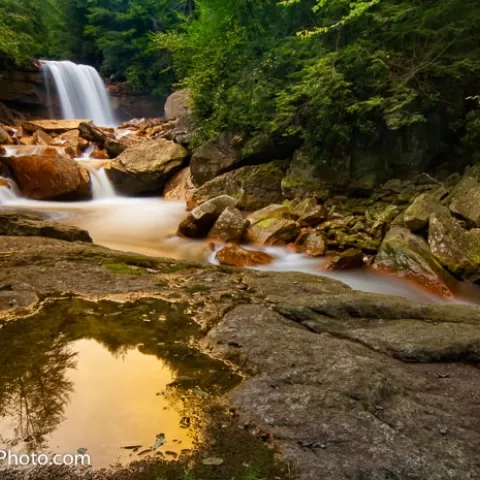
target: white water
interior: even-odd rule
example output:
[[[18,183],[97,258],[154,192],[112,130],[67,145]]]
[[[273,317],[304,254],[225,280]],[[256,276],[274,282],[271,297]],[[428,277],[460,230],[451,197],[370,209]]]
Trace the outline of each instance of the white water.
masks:
[[[92,192],[92,196],[94,200],[96,200],[108,198],[112,198],[116,196],[116,192],[107,175],[103,167],[98,169],[91,167],[87,167],[89,171],[90,175]]]
[[[91,119],[97,126],[113,126],[117,125],[112,108],[109,94],[99,73],[91,66],[75,64],[69,61],[42,61],[42,69],[47,90],[47,95],[52,95],[51,89],[48,89],[52,78],[60,101],[63,119]],[[48,104],[52,104],[51,97]]]

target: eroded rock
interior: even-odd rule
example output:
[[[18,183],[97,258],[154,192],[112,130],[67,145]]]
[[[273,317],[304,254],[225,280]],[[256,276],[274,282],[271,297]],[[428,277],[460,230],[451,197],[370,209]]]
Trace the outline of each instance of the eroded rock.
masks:
[[[216,239],[227,242],[240,242],[243,238],[249,225],[249,221],[244,218],[242,214],[238,209],[228,206],[230,207],[225,208],[216,221],[214,225],[208,234],[209,239],[210,238]]]
[[[419,286],[430,290],[447,298],[453,298],[449,285],[453,285],[454,281],[450,275],[442,266],[430,251],[428,243],[421,237],[413,234],[408,229],[400,227],[393,227],[387,234],[382,243],[379,251],[375,259],[374,268],[388,273],[392,273],[399,276],[415,282]]]
[[[413,232],[424,230],[428,227],[429,218],[433,213],[440,212],[447,209],[431,194],[422,194],[414,200],[414,202],[405,210],[403,217],[403,224]]]

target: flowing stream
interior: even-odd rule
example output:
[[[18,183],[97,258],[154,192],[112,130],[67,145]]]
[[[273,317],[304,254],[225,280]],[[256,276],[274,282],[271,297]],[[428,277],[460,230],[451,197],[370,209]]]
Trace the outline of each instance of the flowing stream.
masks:
[[[63,119],[91,119],[97,126],[116,126],[117,124],[111,105],[109,94],[102,79],[99,74],[93,67],[85,65],[78,65],[69,61],[42,61],[42,71],[47,92],[49,105],[53,104],[53,95],[55,91],[58,96]],[[50,86],[53,81],[53,90]]]

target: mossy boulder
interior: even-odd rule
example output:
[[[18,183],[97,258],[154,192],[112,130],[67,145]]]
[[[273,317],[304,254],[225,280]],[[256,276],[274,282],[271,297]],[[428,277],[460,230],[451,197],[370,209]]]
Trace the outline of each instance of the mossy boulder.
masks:
[[[404,225],[412,231],[414,232],[424,230],[428,227],[429,218],[434,213],[438,213],[446,210],[448,215],[448,211],[432,194],[422,194],[414,200],[414,201],[407,209],[404,213],[403,220]]]
[[[454,189],[450,198],[450,210],[455,214],[467,221],[471,227],[480,227],[480,166],[475,166],[468,171]]]
[[[197,190],[193,196],[193,202],[198,205],[210,199],[222,194],[230,195],[237,200],[239,209],[254,210],[262,208],[270,204],[281,201],[283,197],[281,191],[281,180],[284,174],[284,164],[280,162],[272,162],[267,164],[242,167],[232,171],[223,174],[205,183]]]
[[[468,280],[476,281],[480,280],[480,229],[475,229],[467,230],[462,227],[459,222],[449,215],[448,211],[433,214],[430,218],[430,224],[428,237],[428,241],[432,253],[439,262],[452,273],[458,276]]]
[[[382,242],[381,247],[375,259],[374,266],[375,269],[400,276],[416,283],[421,287],[428,289],[447,298],[453,298],[452,292],[450,287],[454,284],[454,279],[442,266],[432,253],[426,240],[407,229],[402,227],[393,227],[387,234]]]

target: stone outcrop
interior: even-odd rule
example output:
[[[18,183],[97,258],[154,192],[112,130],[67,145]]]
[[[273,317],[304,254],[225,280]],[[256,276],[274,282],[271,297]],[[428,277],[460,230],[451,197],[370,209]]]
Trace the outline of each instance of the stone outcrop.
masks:
[[[15,180],[22,194],[26,197],[38,200],[69,199],[76,200],[89,198],[91,194],[90,187],[90,179],[88,173],[71,158],[58,154],[54,149],[51,155],[32,155],[16,157],[0,157],[0,163],[3,167]]]
[[[393,227],[387,234],[384,239],[374,262],[374,268],[381,271],[394,274],[398,276],[415,282],[419,287],[428,289],[446,298],[453,298],[450,286],[454,284],[454,280],[433,255],[429,248],[428,243],[421,237],[413,234],[407,229],[400,227]]]
[[[191,93],[188,89],[184,89],[175,92],[168,96],[165,105],[165,120],[167,121],[176,120],[182,117],[190,115],[191,111],[190,103],[191,99]]]
[[[146,193],[162,193],[166,183],[184,164],[188,157],[188,151],[180,145],[164,139],[154,139],[129,148],[113,161],[106,171],[110,179],[120,193],[131,195]]]
[[[46,133],[54,133],[59,134],[64,133],[70,130],[77,130],[82,123],[92,125],[91,121],[87,119],[59,120],[55,120],[30,120],[22,122],[22,127],[25,131],[29,133],[33,133],[40,130]]]
[[[201,186],[195,193],[192,200],[195,204],[199,204],[209,199],[222,194],[226,194],[235,198],[238,202],[239,208],[246,210],[253,210],[262,208],[272,203],[276,203],[282,199],[281,186],[280,186],[283,175],[281,164],[273,162],[268,164],[253,166],[245,166],[219,176]]]
[[[0,145],[8,145],[13,144],[13,140],[6,130],[4,130],[0,125]]]
[[[294,242],[288,246],[293,250],[299,253],[303,253],[308,256],[316,257],[325,255],[327,249],[327,245],[324,236],[320,233],[315,231],[315,230],[310,228],[306,229],[303,229]]]

